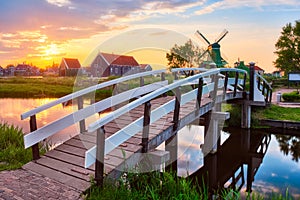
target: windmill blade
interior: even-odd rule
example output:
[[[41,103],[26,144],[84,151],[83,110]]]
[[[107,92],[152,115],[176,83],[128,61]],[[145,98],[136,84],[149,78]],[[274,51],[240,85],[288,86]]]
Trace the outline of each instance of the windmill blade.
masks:
[[[206,55],[204,54],[208,54],[206,53],[210,54],[209,50],[205,50],[199,57],[200,58],[204,57]]]
[[[228,32],[225,28],[217,38],[215,41],[215,43],[219,43],[227,34]]]
[[[210,43],[204,36],[204,35],[197,30],[196,33],[196,35],[200,40],[205,41],[204,44],[206,42],[209,46],[210,44]]]

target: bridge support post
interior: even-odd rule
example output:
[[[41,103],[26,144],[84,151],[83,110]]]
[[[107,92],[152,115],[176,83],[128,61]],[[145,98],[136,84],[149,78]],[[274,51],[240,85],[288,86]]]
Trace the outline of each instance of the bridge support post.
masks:
[[[230,117],[230,113],[228,112],[210,112],[212,113],[207,115],[206,117],[205,115],[205,134],[204,143],[202,146],[202,151],[204,155],[207,155],[209,153],[213,153],[217,152],[218,144],[219,146],[220,131],[221,131],[219,126],[220,124],[220,122],[222,122]],[[211,117],[211,119],[207,119],[209,116],[210,115]]]
[[[100,187],[103,187],[104,177],[104,160],[105,142],[105,131],[103,126],[98,129],[97,130],[96,145],[97,143],[96,156],[95,173],[95,177],[96,185]]]
[[[249,129],[251,126],[251,105],[250,105],[246,102],[243,104],[242,105],[241,121],[241,127],[244,128]]]
[[[177,172],[177,167],[178,149],[178,136],[176,131],[175,135],[174,135],[167,140],[165,142],[165,150],[169,152],[170,156],[170,158],[167,162],[166,169],[168,171]]]

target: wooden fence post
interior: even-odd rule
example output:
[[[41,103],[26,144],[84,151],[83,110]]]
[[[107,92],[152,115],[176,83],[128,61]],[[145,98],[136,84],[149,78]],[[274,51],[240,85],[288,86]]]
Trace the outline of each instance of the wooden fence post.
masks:
[[[32,152],[33,160],[36,160],[40,158],[39,151],[39,147],[37,142],[36,144],[35,144],[30,148],[32,148]],[[30,131],[32,132],[36,130],[37,130],[36,115],[32,115],[31,117],[30,115]]]
[[[96,151],[96,156],[95,173],[95,177],[96,185],[100,187],[103,187],[104,177],[104,160],[105,142],[105,131],[104,126],[103,126],[98,129],[97,128],[96,146],[97,144]]]
[[[142,153],[144,153],[148,152],[148,145],[149,133],[150,123],[151,109],[151,105],[150,101],[149,101],[145,103],[144,108],[144,114],[143,127],[142,140],[142,144],[143,148],[142,149]]]

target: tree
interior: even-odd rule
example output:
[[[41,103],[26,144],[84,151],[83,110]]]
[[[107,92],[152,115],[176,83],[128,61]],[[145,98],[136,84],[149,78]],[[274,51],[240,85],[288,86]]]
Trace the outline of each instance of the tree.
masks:
[[[274,63],[276,68],[280,69],[278,70],[282,70],[287,74],[288,72],[295,71],[300,71],[300,21],[296,21],[294,26],[290,23],[286,24],[282,29],[281,35],[275,45],[276,49],[274,53],[278,55],[278,57]]]
[[[169,69],[174,68],[186,68],[199,67],[199,66],[201,62],[201,55],[203,55],[204,51],[204,50],[196,46],[192,43],[191,39],[189,39],[184,45],[180,46],[176,44],[171,48],[170,53],[167,53],[166,56],[168,63]]]

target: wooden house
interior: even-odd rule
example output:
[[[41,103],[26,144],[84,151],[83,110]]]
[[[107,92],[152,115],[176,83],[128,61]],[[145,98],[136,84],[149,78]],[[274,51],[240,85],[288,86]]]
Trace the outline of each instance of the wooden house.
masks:
[[[59,66],[59,76],[76,76],[79,71],[81,67],[81,65],[78,59],[70,58],[62,58],[62,60]]]
[[[147,64],[140,64],[140,67],[141,71],[152,71],[152,69],[151,65]]]
[[[133,56],[129,56],[113,54],[106,53],[100,52],[96,57],[91,64],[91,74],[94,76],[100,77],[117,76],[124,76],[122,75],[137,73],[141,71],[141,68],[139,64],[135,59]]]

